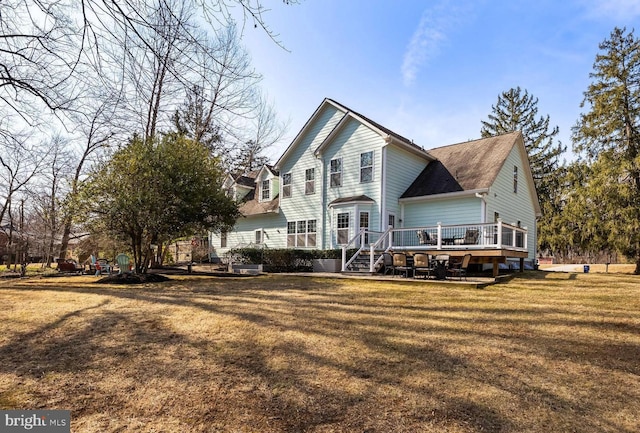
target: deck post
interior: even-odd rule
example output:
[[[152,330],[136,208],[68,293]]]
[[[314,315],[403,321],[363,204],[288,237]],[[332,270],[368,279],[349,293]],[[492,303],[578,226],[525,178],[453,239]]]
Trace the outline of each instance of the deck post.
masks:
[[[341,270],[342,272],[346,272],[346,246],[342,246],[342,263]]]
[[[493,261],[493,276],[494,278],[498,277],[499,273],[499,267],[498,258],[493,258],[492,263]]]
[[[369,259],[370,264],[370,268],[369,270],[372,275],[374,272],[374,267],[375,259],[374,252],[374,248],[373,244],[370,244],[370,261]]]
[[[437,250],[441,250],[442,248],[442,224],[441,222],[437,222]]]
[[[498,217],[497,224],[497,240],[496,245],[497,249],[501,249],[502,247],[502,220],[499,218]]]

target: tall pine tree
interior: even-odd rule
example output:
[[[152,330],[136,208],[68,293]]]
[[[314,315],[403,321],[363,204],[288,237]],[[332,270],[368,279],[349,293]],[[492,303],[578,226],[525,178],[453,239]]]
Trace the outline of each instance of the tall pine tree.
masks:
[[[557,126],[550,129],[550,115],[538,117],[538,99],[529,94],[527,90],[522,91],[520,87],[508,90],[499,95],[497,104],[492,107],[492,113],[488,115],[488,120],[482,122],[481,134],[483,138],[517,131],[521,131],[528,154],[532,172],[539,198],[542,203],[548,200],[553,188],[552,175],[558,169],[560,156],[565,150],[561,143],[554,141],[560,130]]]
[[[550,115],[538,117],[538,99],[526,91],[517,86],[499,95],[497,104],[492,106],[492,112],[488,116],[488,120],[482,121],[481,136],[488,137],[518,131],[522,133],[543,215],[538,224],[538,246],[540,250],[554,249],[551,234],[547,229],[549,223],[559,211],[560,201],[559,192],[560,188],[559,180],[564,169],[560,163],[560,156],[566,149],[560,142],[555,140],[560,130],[557,126],[550,128]]]
[[[636,264],[635,274],[640,274],[640,40],[625,29],[615,28],[607,39],[599,45],[600,52],[597,56],[590,76],[593,80],[584,94],[583,108],[587,108],[587,112],[582,114],[573,130],[574,150],[593,167],[587,180],[585,191],[591,202],[597,202],[599,214],[595,216],[599,224],[604,225],[602,232],[606,238],[593,241],[605,241],[608,246],[613,247]]]

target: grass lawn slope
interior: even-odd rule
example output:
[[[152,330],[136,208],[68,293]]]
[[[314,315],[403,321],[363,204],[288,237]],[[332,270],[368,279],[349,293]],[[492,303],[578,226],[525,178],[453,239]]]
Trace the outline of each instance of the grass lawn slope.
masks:
[[[633,275],[579,274],[531,272],[519,275],[509,282],[478,291],[453,284],[440,285],[393,281],[384,282],[271,275],[252,278],[172,277],[172,281],[131,286],[96,284],[95,276],[0,280],[0,409],[71,409],[73,432],[615,432],[640,432],[640,280]]]

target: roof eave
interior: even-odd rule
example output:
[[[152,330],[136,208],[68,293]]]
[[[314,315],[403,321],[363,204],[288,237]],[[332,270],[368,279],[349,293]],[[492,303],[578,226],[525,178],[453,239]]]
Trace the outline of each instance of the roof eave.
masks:
[[[459,191],[449,193],[433,194],[413,197],[409,197],[401,198],[398,201],[402,203],[407,203],[429,201],[439,200],[446,199],[453,199],[467,197],[473,197],[477,195],[485,194],[489,192],[489,188],[478,188],[478,189]]]

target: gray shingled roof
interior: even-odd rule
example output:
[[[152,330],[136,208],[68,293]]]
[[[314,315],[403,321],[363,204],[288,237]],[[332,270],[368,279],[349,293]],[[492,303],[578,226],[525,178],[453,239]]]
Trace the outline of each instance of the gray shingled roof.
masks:
[[[357,195],[359,196],[354,196],[344,197],[336,199],[329,203],[329,206],[333,205],[346,203],[361,202],[373,202],[375,201],[371,198],[365,195]]]
[[[325,98],[329,101],[343,108],[346,112],[350,112],[366,121],[380,130],[389,135],[404,143],[417,149],[424,152],[425,150],[421,147],[413,143],[413,141],[391,130],[376,122],[356,111],[330,98]]]
[[[519,131],[507,134],[432,149],[427,151],[438,160],[430,163],[400,198],[405,198],[488,188],[492,185],[511,150],[520,136]]]

